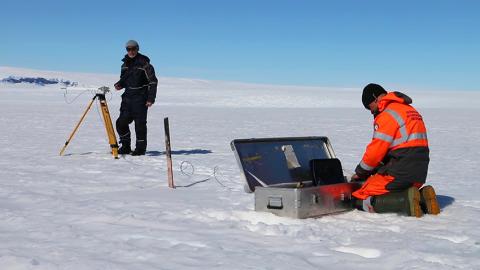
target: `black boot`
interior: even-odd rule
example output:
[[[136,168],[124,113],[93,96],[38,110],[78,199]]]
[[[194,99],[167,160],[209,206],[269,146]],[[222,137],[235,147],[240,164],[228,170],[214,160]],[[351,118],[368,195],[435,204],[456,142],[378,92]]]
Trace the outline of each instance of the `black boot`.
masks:
[[[132,152],[131,149],[130,145],[124,144],[119,148],[118,153],[118,154],[122,155],[129,154]]]
[[[415,187],[411,187],[403,191],[397,192],[393,192],[383,195],[375,196],[372,202],[373,207],[376,213],[396,213],[405,215],[410,216],[421,217],[423,213],[420,206],[420,194],[419,190]]]
[[[144,140],[142,141],[137,141],[136,144],[136,149],[132,152],[132,156],[136,156],[145,155],[146,151],[146,141]]]
[[[146,151],[144,150],[136,149],[132,152],[132,156],[136,156],[145,155]]]
[[[437,200],[435,191],[433,187],[429,185],[421,188],[420,191],[421,198],[420,202],[422,209],[424,213],[429,214],[436,215],[440,213],[440,208]]]
[[[132,152],[131,149],[131,142],[130,133],[128,129],[128,123],[126,129],[128,130],[122,136],[119,131],[120,142],[121,146],[118,151],[118,154],[123,155],[129,154]],[[119,118],[117,121],[117,130],[119,130],[119,123],[121,123],[121,119]]]

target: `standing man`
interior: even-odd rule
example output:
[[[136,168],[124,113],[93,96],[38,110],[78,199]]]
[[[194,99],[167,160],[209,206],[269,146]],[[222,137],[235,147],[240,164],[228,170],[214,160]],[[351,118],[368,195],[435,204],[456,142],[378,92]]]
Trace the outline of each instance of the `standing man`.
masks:
[[[403,93],[397,92],[388,93],[379,84],[369,84],[363,89],[362,102],[365,108],[370,111],[374,117],[374,132],[373,137],[352,177],[352,181],[366,180],[362,187],[352,194],[356,199],[355,206],[359,209],[376,213],[393,212],[418,217],[422,216],[424,212],[430,214],[438,214],[440,210],[433,187],[425,186],[418,190],[426,181],[429,161],[429,151],[426,127],[420,114],[411,105],[412,99]]]
[[[116,128],[119,135],[121,146],[119,150],[119,154],[145,155],[147,144],[147,114],[148,108],[154,104],[156,95],[158,81],[155,75],[154,67],[150,63],[150,59],[146,56],[139,53],[139,44],[134,40],[129,40],[126,44],[127,53],[122,61],[120,80],[115,85],[115,89],[118,90],[125,88],[122,98],[120,111],[120,115],[116,122]],[[135,150],[131,152],[131,135],[129,125],[133,121],[135,122],[136,144]]]

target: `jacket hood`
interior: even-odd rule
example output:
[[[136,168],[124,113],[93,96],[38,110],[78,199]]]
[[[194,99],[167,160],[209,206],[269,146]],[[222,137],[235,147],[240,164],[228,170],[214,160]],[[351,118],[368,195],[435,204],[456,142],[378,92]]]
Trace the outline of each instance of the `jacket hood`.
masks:
[[[378,103],[378,107],[380,112],[384,110],[389,104],[394,103],[399,103],[408,105],[412,103],[412,99],[408,96],[407,95],[400,92],[390,92],[381,99]]]

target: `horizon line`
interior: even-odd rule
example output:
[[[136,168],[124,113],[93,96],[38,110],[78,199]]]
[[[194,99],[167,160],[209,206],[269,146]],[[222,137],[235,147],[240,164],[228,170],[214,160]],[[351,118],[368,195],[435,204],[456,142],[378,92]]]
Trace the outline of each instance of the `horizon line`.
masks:
[[[189,80],[200,81],[215,82],[228,83],[252,85],[263,86],[291,87],[300,88],[322,88],[348,90],[359,90],[363,89],[363,86],[339,86],[317,85],[289,84],[259,82],[251,81],[229,80],[213,79],[197,78],[178,76],[160,76],[156,75],[160,78],[167,79]],[[410,91],[432,92],[436,91],[447,92],[473,92],[480,91],[480,89],[460,89],[438,88],[427,87],[409,86],[403,86],[397,85],[394,87],[384,87],[389,91],[401,91],[404,89]],[[27,67],[0,65],[0,68],[24,70],[28,70],[38,72],[64,73],[79,74],[85,74],[83,75],[93,74],[103,76],[119,76],[119,74],[103,72],[78,71],[58,70],[42,69]],[[386,85],[385,83],[381,83],[382,87]],[[69,78],[61,78],[65,80]],[[0,78],[1,80],[6,78]]]

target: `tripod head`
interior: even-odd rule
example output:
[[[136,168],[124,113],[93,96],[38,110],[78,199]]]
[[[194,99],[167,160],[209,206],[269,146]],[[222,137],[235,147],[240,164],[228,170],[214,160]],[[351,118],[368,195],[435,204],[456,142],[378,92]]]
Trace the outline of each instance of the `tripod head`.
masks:
[[[110,88],[106,86],[103,86],[101,87],[96,90],[96,94],[101,94],[105,95],[106,93],[110,92]]]

